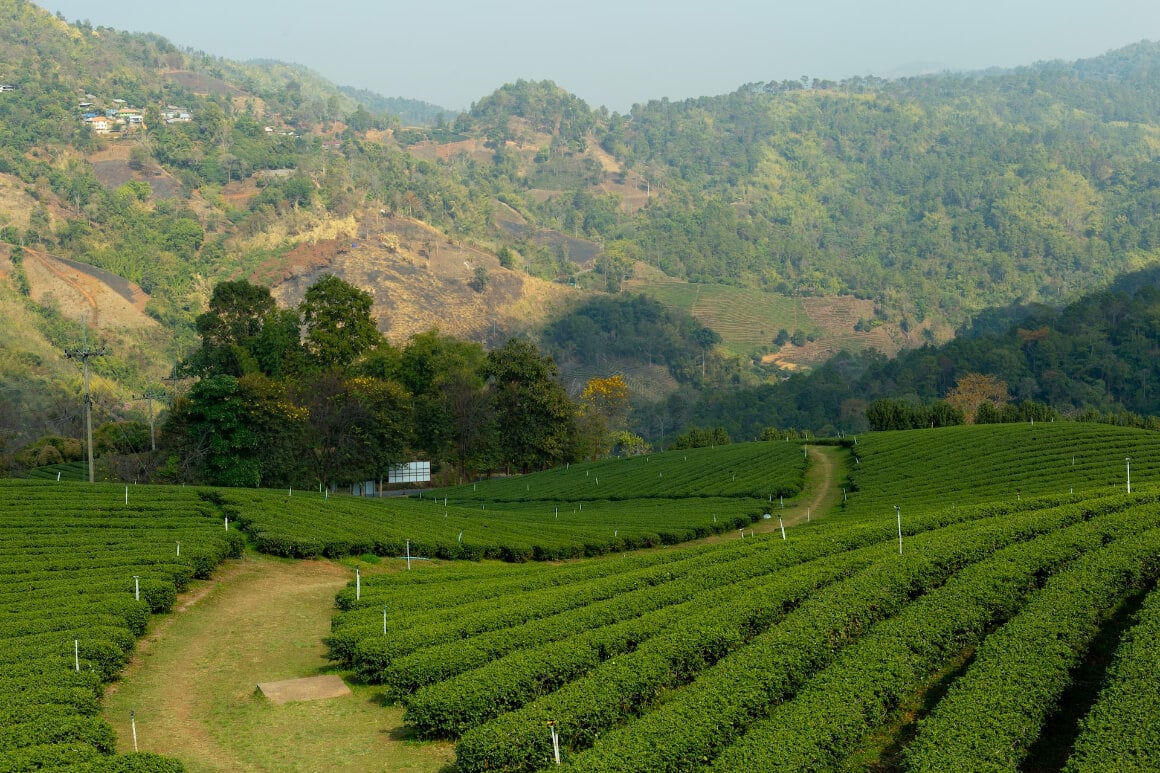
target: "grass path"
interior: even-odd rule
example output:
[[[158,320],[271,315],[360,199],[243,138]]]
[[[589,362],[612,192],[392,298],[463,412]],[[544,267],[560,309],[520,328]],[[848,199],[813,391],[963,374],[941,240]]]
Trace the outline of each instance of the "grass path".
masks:
[[[156,619],[129,668],[107,694],[105,715],[117,732],[120,751],[132,751],[130,710],[135,712],[139,748],[180,759],[191,773],[346,770],[375,771],[439,771],[453,762],[453,745],[406,741],[401,709],[380,706],[378,688],[353,684],[351,697],[275,705],[255,693],[256,683],[329,673],[321,639],[328,633],[335,595],[352,576],[349,568],[330,561],[289,561],[251,554],[221,566],[215,578],[182,597],[174,614]]]
[[[779,530],[777,515],[781,515],[783,524],[788,527],[804,523],[815,518],[830,515],[842,502],[842,494],[838,481],[844,470],[844,448],[830,446],[808,446],[808,452],[811,462],[807,467],[803,489],[800,495],[785,502],[784,508],[779,508],[777,501],[770,504],[768,512],[775,517],[769,520],[760,520],[746,528],[746,532],[767,533]],[[708,544],[736,538],[737,533],[726,533],[711,536],[685,544]]]
[[[807,446],[810,462],[806,472],[802,494],[790,501],[780,511],[784,525],[795,525],[816,517],[827,515],[841,503],[842,494],[838,484],[839,475],[844,468],[843,456],[845,449],[835,446]],[[773,529],[777,527],[776,519],[772,524]],[[769,511],[776,516],[778,511]]]

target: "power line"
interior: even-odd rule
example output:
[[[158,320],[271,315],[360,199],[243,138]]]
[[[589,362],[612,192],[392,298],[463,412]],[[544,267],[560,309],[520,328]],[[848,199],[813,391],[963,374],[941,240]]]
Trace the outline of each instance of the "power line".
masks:
[[[84,329],[83,346],[79,349],[75,348],[65,349],[64,356],[69,359],[79,359],[83,365],[84,393],[84,408],[86,431],[86,441],[89,477],[89,483],[95,482],[94,454],[93,449],[91,412],[92,414],[92,400],[90,390],[90,381],[89,360],[98,357],[107,355],[107,348],[90,349],[87,343],[87,325]]]
[[[147,388],[141,396],[134,396],[133,400],[147,400],[150,432],[151,450],[156,452],[155,433],[155,428],[153,404],[154,399],[159,399],[165,396],[164,393],[156,393]]]

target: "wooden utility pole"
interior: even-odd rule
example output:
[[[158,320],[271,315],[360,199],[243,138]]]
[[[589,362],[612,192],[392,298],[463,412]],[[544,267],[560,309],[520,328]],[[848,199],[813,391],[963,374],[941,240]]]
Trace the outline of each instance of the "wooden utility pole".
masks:
[[[95,482],[95,472],[92,433],[92,401],[90,391],[90,381],[89,360],[106,354],[107,350],[103,347],[96,349],[89,349],[87,342],[87,327],[81,349],[65,349],[65,357],[69,359],[80,359],[83,365],[84,397],[84,405],[89,483]]]
[[[163,397],[163,394],[156,394],[147,388],[142,396],[134,396],[134,400],[147,400],[150,431],[151,447],[151,451],[156,451],[155,434],[155,428],[153,404],[154,399]]]
[[[177,360],[174,360],[172,375],[166,379],[162,379],[172,382],[173,388],[173,403],[176,403],[178,395],[178,383],[179,377]]]

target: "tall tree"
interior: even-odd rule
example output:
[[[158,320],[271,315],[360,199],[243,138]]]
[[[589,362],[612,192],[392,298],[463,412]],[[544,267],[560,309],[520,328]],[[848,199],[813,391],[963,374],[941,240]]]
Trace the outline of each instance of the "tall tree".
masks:
[[[259,374],[248,375],[241,378],[220,374],[201,379],[195,383],[189,394],[178,402],[166,424],[167,445],[177,453],[192,480],[214,485],[233,486],[279,485],[296,479],[302,468],[297,451],[303,412],[287,400],[282,385]]]
[[[327,274],[323,276],[306,291],[300,310],[305,328],[305,348],[310,361],[320,369],[343,368],[351,364],[360,356],[375,347],[382,337],[371,314],[373,303],[371,295],[336,276]]]
[[[526,472],[534,467],[545,467],[575,458],[575,407],[557,380],[558,370],[551,358],[543,355],[533,343],[512,338],[501,348],[489,352],[482,373],[490,379],[498,431],[496,440],[499,457],[509,470],[516,468]]]
[[[188,365],[193,372],[206,375],[219,374],[237,376],[260,371],[256,356],[258,339],[270,314],[276,311],[276,304],[268,288],[243,280],[221,282],[214,287],[207,311],[197,317],[195,325],[203,344],[189,359]]]
[[[352,461],[358,469],[362,470],[380,480],[388,477],[390,467],[401,462],[412,425],[412,407],[411,396],[402,385],[394,381],[364,377],[357,377],[348,381],[347,389],[358,405],[357,419],[352,426],[357,443],[358,454]]]
[[[946,402],[955,409],[961,411],[967,424],[974,424],[979,410],[984,404],[1000,410],[1007,404],[1009,397],[1007,383],[993,376],[976,373],[967,373],[958,379],[956,386],[946,394]]]
[[[489,444],[488,420],[490,404],[481,372],[486,354],[478,344],[443,335],[434,329],[413,336],[402,352],[399,364],[399,379],[414,394],[415,414],[414,444],[436,457],[454,457],[461,479],[466,479],[470,473],[469,468],[485,462],[483,451]]]

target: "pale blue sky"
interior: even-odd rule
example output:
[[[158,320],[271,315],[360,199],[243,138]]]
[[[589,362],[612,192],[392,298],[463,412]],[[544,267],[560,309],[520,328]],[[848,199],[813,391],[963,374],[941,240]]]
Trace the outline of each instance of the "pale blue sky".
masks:
[[[624,112],[632,103],[727,93],[748,82],[814,77],[833,79],[872,74],[887,77],[911,73],[914,67],[961,70],[1016,66],[1042,60],[1087,58],[1143,39],[1160,40],[1160,2],[1153,0],[881,0],[768,1],[748,0],[591,0],[566,4],[512,0],[503,4],[454,0],[430,3],[419,0],[193,0],[189,2],[116,3],[105,0],[35,0],[49,11],[99,26],[159,33],[178,45],[233,59],[271,58],[303,64],[339,84],[366,88],[384,95],[422,99],[459,110],[515,79],[550,79],[595,106]]]

